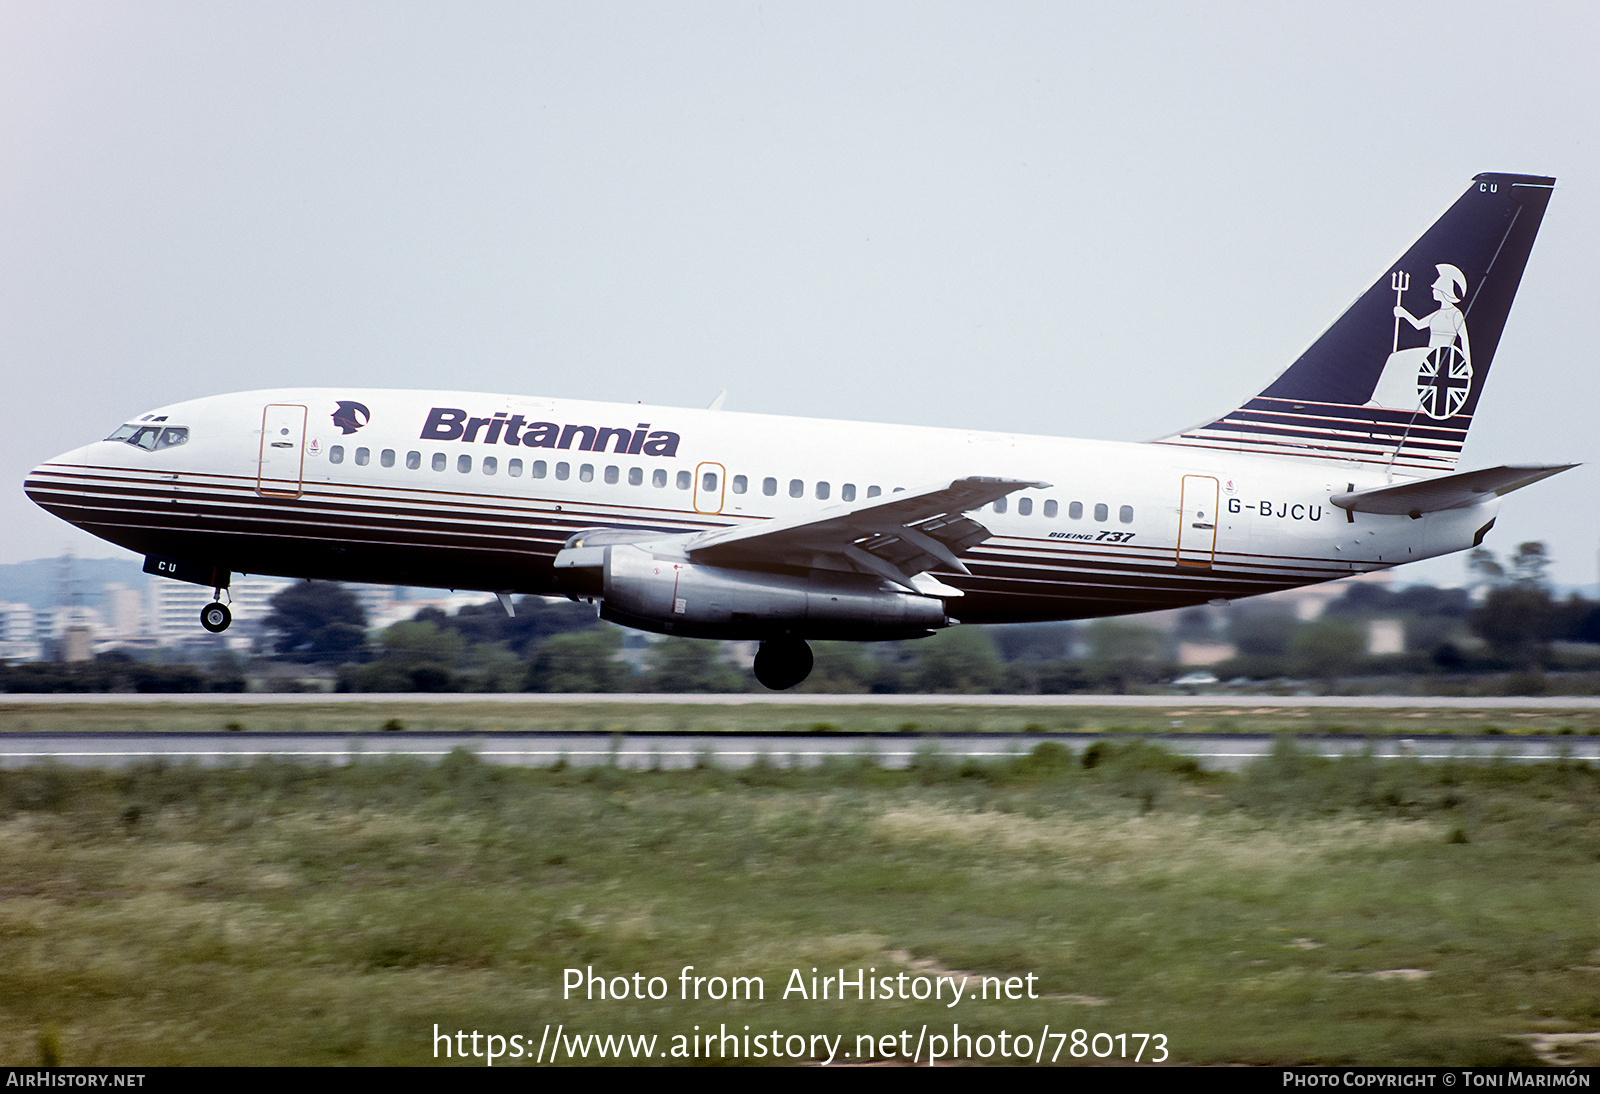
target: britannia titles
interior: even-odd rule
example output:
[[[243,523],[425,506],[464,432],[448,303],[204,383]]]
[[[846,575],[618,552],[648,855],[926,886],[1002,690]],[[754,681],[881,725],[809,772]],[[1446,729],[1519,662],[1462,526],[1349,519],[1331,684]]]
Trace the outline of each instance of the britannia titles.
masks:
[[[613,452],[617,454],[675,457],[680,440],[678,433],[663,430],[651,431],[649,423],[639,423],[632,429],[626,428],[527,421],[523,415],[497,412],[487,417],[471,417],[463,408],[431,408],[420,435],[420,439],[508,445],[535,448],[571,449],[589,452]]]

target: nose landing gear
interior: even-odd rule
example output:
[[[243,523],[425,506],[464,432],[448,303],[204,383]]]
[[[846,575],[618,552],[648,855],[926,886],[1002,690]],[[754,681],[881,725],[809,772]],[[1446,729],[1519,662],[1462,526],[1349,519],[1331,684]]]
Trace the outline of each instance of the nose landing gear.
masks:
[[[761,643],[754,661],[753,670],[758,681],[770,690],[787,690],[804,681],[811,671],[814,663],[813,654],[804,640],[787,636],[766,640]]]
[[[232,617],[230,609],[220,602],[222,588],[217,588],[214,593],[218,600],[205,606],[200,613],[201,624],[209,633],[220,633],[228,629],[232,621]]]

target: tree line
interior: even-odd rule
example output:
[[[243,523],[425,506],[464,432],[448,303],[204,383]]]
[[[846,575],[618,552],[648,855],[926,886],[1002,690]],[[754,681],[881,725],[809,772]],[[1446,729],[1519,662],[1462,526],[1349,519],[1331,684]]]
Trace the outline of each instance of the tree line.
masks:
[[[1234,655],[1208,667],[1220,679],[1311,681],[1327,689],[1352,676],[1468,678],[1504,674],[1506,687],[1537,692],[1551,673],[1591,672],[1595,681],[1568,681],[1581,690],[1600,690],[1600,654],[1582,646],[1600,643],[1600,603],[1575,595],[1557,598],[1546,579],[1550,558],[1542,543],[1524,543],[1505,559],[1479,548],[1467,559],[1480,590],[1415,586],[1397,590],[1352,582],[1315,622],[1302,622],[1272,601],[1240,601],[1223,614],[1203,607],[1182,612],[1170,634],[1131,619],[955,628],[918,641],[879,643],[813,642],[816,665],[801,691],[877,694],[930,692],[1051,694],[1125,692],[1169,682],[1184,672],[1174,660],[1179,643],[1229,644]],[[648,641],[597,619],[593,606],[524,596],[511,617],[495,602],[465,607],[451,615],[430,606],[374,635],[356,596],[335,583],[301,582],[280,591],[265,622],[272,660],[333,676],[338,690],[356,692],[731,692],[760,690],[747,669],[729,662],[722,643],[670,637]],[[237,691],[247,689],[251,665],[230,654],[219,654],[207,665],[154,664],[118,650],[76,666],[45,663],[0,667],[0,688],[9,691]],[[1406,653],[1367,653],[1367,625],[1374,619],[1393,620],[1404,630]]]

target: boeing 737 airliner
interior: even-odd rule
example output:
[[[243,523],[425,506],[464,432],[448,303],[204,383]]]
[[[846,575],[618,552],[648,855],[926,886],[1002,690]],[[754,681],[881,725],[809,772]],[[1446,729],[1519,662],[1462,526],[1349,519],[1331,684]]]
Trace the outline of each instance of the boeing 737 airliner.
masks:
[[[1077,619],[1228,600],[1402,564],[1478,545],[1494,523],[1499,496],[1572,466],[1505,466],[1459,473],[1454,469],[1555,180],[1486,173],[1261,395],[1217,419],[1151,443],[1120,443],[446,391],[279,389],[202,398],[155,409],[31,471],[24,488],[38,505],[91,533],[145,555],[147,572],[215,588],[201,623],[217,632],[232,618],[221,600],[233,573],[474,589],[499,594],[561,594],[598,603],[601,617],[635,628],[686,636],[760,640],[755,675],[770,689],[794,687],[812,668],[807,639],[883,640],[919,637],[953,624]]]

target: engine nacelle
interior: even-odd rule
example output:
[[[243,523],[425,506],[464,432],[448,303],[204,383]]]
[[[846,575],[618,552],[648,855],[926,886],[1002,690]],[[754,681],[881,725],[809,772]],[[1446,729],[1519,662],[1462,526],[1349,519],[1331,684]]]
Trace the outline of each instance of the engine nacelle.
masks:
[[[877,577],[828,571],[772,573],[712,566],[661,558],[646,547],[619,543],[562,552],[556,563],[558,570],[587,570],[584,578],[567,582],[575,587],[599,585],[602,617],[633,628],[680,635],[736,639],[761,639],[784,634],[805,638],[879,640],[919,637],[950,624],[942,599],[895,590]]]

